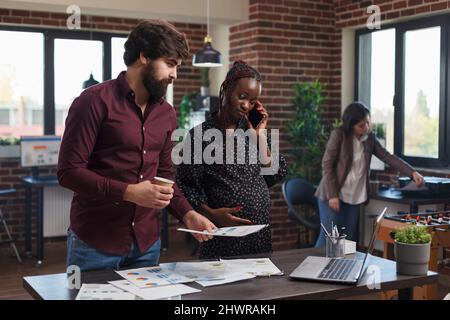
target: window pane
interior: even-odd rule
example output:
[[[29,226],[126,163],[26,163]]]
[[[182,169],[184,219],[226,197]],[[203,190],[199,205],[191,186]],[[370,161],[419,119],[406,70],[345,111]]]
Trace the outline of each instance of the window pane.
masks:
[[[23,32],[11,31],[0,31],[0,43],[4,44],[0,51],[0,136],[6,136],[19,137],[22,135],[39,135],[43,134],[43,79],[44,49],[43,51],[44,39],[42,33]]]
[[[55,120],[56,124],[55,133],[62,136],[67,115],[68,109],[75,98],[81,93],[83,82],[89,79],[91,72],[95,80],[99,82],[103,82],[103,43],[100,41],[63,39],[55,39],[55,51],[54,55],[55,63]]]
[[[440,43],[441,32],[440,27],[435,27],[424,29],[405,32],[405,84],[404,99],[405,103],[404,142],[404,155],[431,158],[438,158],[439,154],[438,146],[439,142],[439,120],[440,64],[440,52],[441,48]]]
[[[126,70],[126,66],[124,63],[123,58],[124,48],[124,44],[127,38],[124,38],[114,37],[112,38],[111,39],[111,47],[112,53],[111,62],[111,66],[112,74],[111,72],[112,79],[116,78],[121,71]]]
[[[371,109],[371,119],[374,131],[381,143],[392,153],[394,149],[394,114],[393,99],[395,91],[395,29],[388,29],[386,30],[365,34],[360,36],[359,59],[359,95],[358,100],[362,101]]]

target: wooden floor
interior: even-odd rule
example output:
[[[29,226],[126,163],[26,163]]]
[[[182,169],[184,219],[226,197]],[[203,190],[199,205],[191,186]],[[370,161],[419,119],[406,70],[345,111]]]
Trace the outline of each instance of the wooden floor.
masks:
[[[65,240],[54,240],[45,244],[45,257],[44,264],[39,267],[35,267],[35,259],[25,259],[20,265],[12,254],[12,249],[7,245],[0,246],[0,300],[5,300],[16,299],[14,300],[32,299],[30,295],[22,288],[22,277],[27,276],[48,274],[65,272],[66,244]],[[194,244],[194,241],[187,241],[183,236],[175,239],[171,239],[169,249],[161,255],[161,262],[184,261],[195,259],[196,257],[191,255]],[[450,292],[450,269],[444,269],[439,272],[439,295],[442,299],[446,294]],[[377,299],[380,295],[375,295],[356,297],[351,299]]]

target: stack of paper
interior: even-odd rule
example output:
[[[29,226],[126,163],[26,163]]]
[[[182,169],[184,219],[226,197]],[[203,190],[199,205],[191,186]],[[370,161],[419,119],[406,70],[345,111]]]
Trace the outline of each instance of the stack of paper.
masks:
[[[176,229],[179,231],[208,235],[216,236],[235,237],[243,237],[250,234],[255,233],[268,226],[268,223],[263,225],[251,225],[237,226],[220,228],[216,229],[212,232],[204,231],[199,231],[190,229],[180,228]]]
[[[165,270],[169,270],[178,274],[194,279],[196,282],[205,287],[219,285],[254,278],[258,276],[262,276],[283,275],[284,273],[275,266],[269,258],[259,258],[257,259],[235,259],[215,261],[197,262],[184,262],[161,264],[160,267]]]
[[[110,284],[125,291],[127,291],[143,299],[148,300],[166,299],[169,298],[178,297],[184,294],[186,294],[199,292],[202,291],[182,284],[166,285],[154,287],[146,288],[140,288],[134,285],[126,280],[119,280],[117,281],[109,281]]]
[[[152,300],[157,299],[178,298],[182,295],[202,291],[182,284],[183,283],[193,282],[194,279],[178,274],[170,270],[161,268],[160,266],[155,267],[150,267],[115,271],[126,280],[112,281],[108,283],[120,289],[128,292],[142,299]]]
[[[76,297],[76,300],[135,300],[135,295],[113,286],[109,284],[82,284],[82,285]]]

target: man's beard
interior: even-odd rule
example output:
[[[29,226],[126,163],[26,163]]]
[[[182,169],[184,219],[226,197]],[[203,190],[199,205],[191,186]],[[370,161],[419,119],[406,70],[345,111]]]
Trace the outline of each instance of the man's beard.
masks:
[[[168,84],[169,84],[169,80],[157,80],[155,76],[155,70],[152,62],[150,62],[146,68],[142,72],[142,81],[144,86],[149,93],[149,97],[148,102],[151,104],[159,101],[163,97],[165,96]]]

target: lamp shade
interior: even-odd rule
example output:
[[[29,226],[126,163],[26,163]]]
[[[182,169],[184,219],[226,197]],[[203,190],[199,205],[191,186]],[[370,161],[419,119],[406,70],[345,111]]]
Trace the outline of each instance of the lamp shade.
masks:
[[[91,72],[89,79],[83,82],[82,88],[85,89],[91,86],[98,84],[99,82],[95,80]]]
[[[222,65],[222,57],[221,53],[213,48],[210,41],[205,41],[204,47],[193,56],[193,66],[198,67],[221,67]]]

